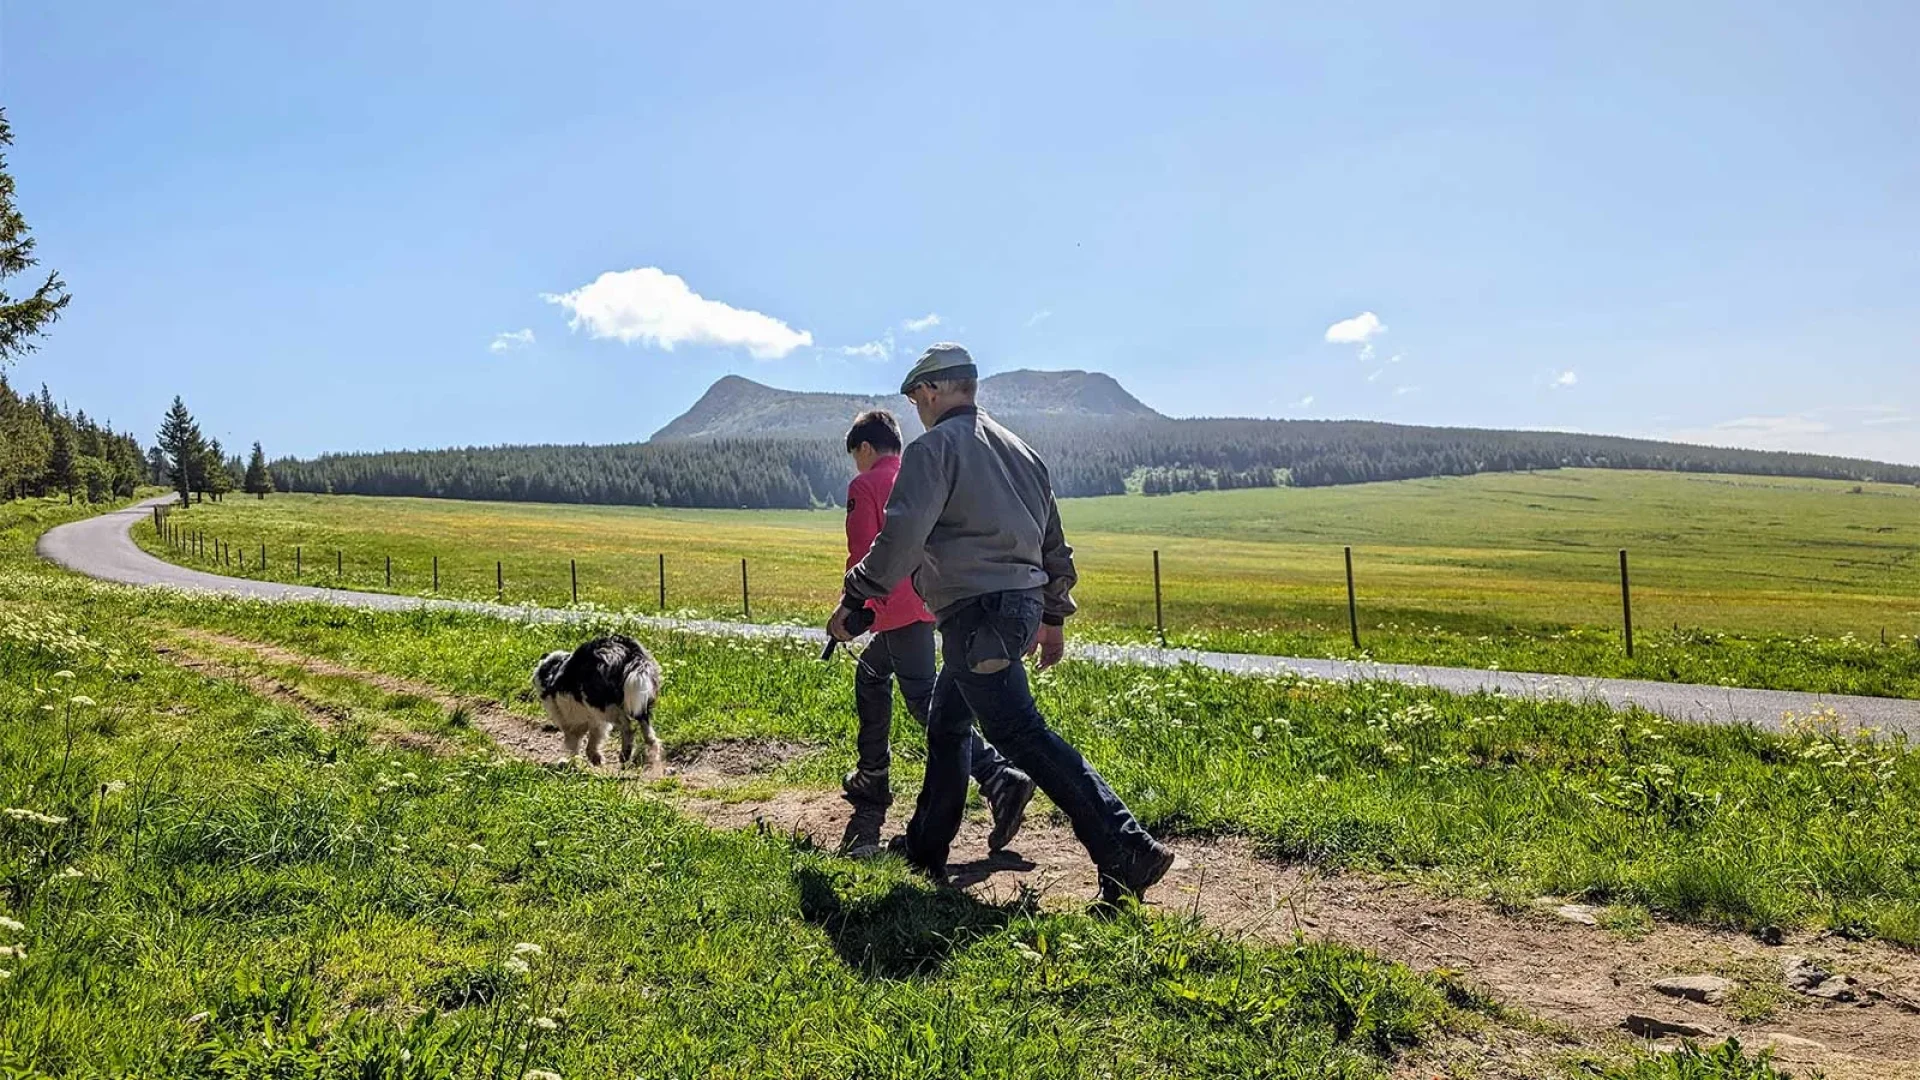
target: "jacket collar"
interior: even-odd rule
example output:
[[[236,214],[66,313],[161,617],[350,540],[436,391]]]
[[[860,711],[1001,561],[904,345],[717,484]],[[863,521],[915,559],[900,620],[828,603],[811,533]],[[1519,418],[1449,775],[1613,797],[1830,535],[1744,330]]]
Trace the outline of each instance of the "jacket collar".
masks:
[[[950,409],[939,417],[935,422],[935,426],[957,417],[976,415],[979,411],[976,405],[959,405]]]
[[[889,453],[877,458],[868,470],[868,474],[897,475],[901,465],[901,456],[897,453]]]

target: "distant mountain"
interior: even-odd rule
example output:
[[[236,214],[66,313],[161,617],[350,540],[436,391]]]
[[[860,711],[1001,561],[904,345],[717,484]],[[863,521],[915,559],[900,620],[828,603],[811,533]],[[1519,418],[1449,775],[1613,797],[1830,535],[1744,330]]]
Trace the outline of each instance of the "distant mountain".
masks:
[[[1015,371],[982,379],[980,403],[1030,441],[1047,461],[1054,489],[1062,497],[1277,486],[1307,487],[1489,472],[1582,467],[1790,476],[1920,483],[1920,467],[1802,454],[1720,448],[1575,433],[1419,427],[1364,421],[1168,418],[1148,408],[1107,375],[1080,371]],[[731,375],[718,381],[686,412],[645,442],[606,446],[516,446],[344,455],[276,462],[271,469],[281,490],[532,501],[709,507],[809,507],[839,502],[852,469],[840,440],[856,412],[880,406],[894,411],[910,439],[922,431],[912,409],[898,397],[785,391]]]
[[[788,391],[731,374],[718,380],[684,413],[652,435],[653,442],[708,438],[840,438],[857,413],[874,408],[889,409],[900,421],[909,439],[922,431],[912,408],[900,396],[872,397],[850,394]],[[989,376],[980,381],[979,401],[990,413],[1011,419],[1032,418],[1135,420],[1163,418],[1132,395],[1110,376],[1099,372],[1020,370]]]

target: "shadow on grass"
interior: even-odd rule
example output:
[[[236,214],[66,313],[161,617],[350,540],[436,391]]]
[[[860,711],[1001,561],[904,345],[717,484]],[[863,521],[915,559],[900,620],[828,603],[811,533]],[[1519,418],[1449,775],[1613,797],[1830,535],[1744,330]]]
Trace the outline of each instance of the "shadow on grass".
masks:
[[[1003,928],[1016,914],[1012,909],[985,904],[956,889],[896,882],[881,892],[861,893],[859,880],[839,877],[815,867],[802,867],[794,872],[802,917],[825,930],[844,964],[866,978],[896,980],[937,974],[954,950]]]

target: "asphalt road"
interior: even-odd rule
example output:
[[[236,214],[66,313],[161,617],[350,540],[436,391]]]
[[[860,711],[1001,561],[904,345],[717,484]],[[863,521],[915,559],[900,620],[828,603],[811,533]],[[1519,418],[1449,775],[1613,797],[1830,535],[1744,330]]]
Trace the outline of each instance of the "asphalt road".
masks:
[[[1788,717],[1813,715],[1832,709],[1846,724],[1920,735],[1920,701],[1431,666],[1295,658],[1150,647],[1074,643],[1069,655],[1094,662],[1173,666],[1190,663],[1226,672],[1253,675],[1289,674],[1339,681],[1390,681],[1460,693],[1497,692],[1516,697],[1605,703],[1619,710],[1634,706],[1680,721],[1707,723],[1750,723],[1778,729]],[[52,528],[38,543],[42,557],[89,576],[130,585],[195,590],[275,600],[312,601],[384,610],[440,609],[562,621],[585,617],[568,610],[339,590],[232,578],[170,564],[139,549],[130,538],[130,527],[150,514],[151,502]],[[681,619],[637,617],[639,624],[711,634],[790,637],[824,643],[823,631],[797,627]]]

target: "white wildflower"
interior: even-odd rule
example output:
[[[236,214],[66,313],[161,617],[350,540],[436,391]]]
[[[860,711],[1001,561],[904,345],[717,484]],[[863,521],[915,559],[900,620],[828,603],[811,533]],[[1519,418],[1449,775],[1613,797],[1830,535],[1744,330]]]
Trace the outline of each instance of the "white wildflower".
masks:
[[[553,1031],[558,1029],[558,1023],[553,1017],[547,1016],[541,1016],[533,1021],[534,1026],[544,1031]]]
[[[82,871],[72,866],[67,866],[55,876],[59,878],[70,879],[78,879],[86,876]]]
[[[529,974],[531,970],[530,965],[524,960],[517,957],[512,957],[505,961],[503,967],[511,974],[523,976]]]
[[[524,1073],[522,1080],[562,1080],[560,1074],[548,1070],[532,1069]]]
[[[62,669],[54,673],[53,678],[58,679],[71,680],[76,678],[75,673],[70,670]]]
[[[483,845],[477,842],[467,844],[465,850],[479,854],[484,854],[486,849]]]
[[[542,955],[544,951],[540,945],[529,942],[520,942],[513,947],[512,952],[515,956],[525,957]]]
[[[109,796],[117,794],[126,790],[128,786],[127,782],[120,780],[113,780],[102,785],[102,796]]]
[[[0,930],[16,933],[23,933],[25,930],[25,925],[18,921],[8,917],[0,916]]]
[[[82,695],[76,695],[69,698],[69,703],[85,707],[90,707],[96,704],[94,700],[89,697]]]
[[[0,959],[9,958],[26,959],[26,948],[24,944],[0,945]]]

